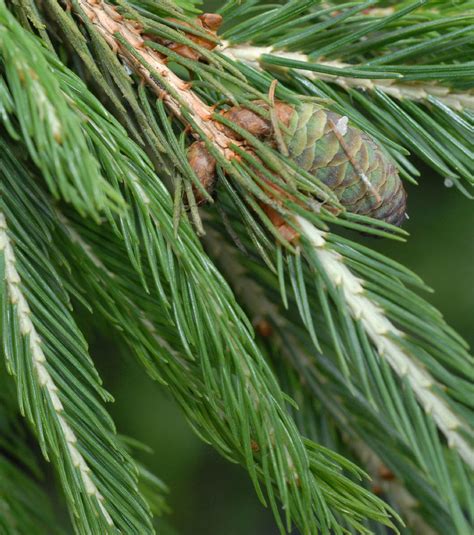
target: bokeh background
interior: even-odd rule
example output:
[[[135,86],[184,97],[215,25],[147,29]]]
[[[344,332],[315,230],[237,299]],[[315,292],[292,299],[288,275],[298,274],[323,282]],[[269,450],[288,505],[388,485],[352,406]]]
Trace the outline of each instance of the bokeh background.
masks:
[[[271,514],[260,505],[244,470],[223,460],[210,446],[203,443],[194,435],[177,406],[162,387],[152,382],[138,366],[133,365],[111,339],[95,338],[91,332],[92,351],[105,385],[117,399],[109,408],[120,432],[142,441],[153,449],[153,454],[141,453],[140,458],[170,486],[168,501],[173,511],[164,519],[167,531],[184,535],[277,535]],[[407,243],[359,237],[363,241],[412,269],[422,277],[436,292],[424,296],[443,312],[447,321],[473,346],[474,342],[474,205],[454,188],[446,188],[441,178],[425,168],[418,187],[408,185],[410,218],[404,227],[411,233]]]

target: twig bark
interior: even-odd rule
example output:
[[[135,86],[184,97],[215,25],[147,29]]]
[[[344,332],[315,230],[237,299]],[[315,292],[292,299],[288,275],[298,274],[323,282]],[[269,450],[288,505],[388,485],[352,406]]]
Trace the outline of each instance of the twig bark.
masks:
[[[238,144],[235,139],[231,139],[218,127],[218,123],[212,120],[213,108],[201,100],[192,90],[189,83],[182,80],[166,65],[166,59],[158,52],[146,46],[140,23],[127,19],[118,12],[116,8],[100,0],[78,0],[78,4],[85,14],[112,49],[118,53],[132,70],[141,77],[157,96],[161,98],[172,113],[186,124],[186,120],[183,113],[183,106],[190,113],[194,122],[214,144],[217,149],[229,160],[235,155],[229,148],[230,143]],[[165,80],[173,91],[167,91],[160,82],[160,78]]]

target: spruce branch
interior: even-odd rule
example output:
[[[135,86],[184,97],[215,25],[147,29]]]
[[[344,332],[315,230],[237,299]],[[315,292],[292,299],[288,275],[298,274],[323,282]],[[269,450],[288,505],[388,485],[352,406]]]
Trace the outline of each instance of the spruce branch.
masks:
[[[264,68],[266,64],[265,60],[268,56],[290,60],[295,71],[311,80],[320,80],[336,84],[344,89],[354,88],[366,91],[373,91],[378,90],[398,100],[412,100],[416,102],[429,102],[429,98],[433,97],[443,104],[457,111],[474,109],[474,93],[470,91],[460,92],[447,86],[441,86],[433,82],[403,82],[396,79],[372,78],[370,73],[363,77],[352,77],[349,73],[354,65],[335,60],[329,61],[320,61],[315,65],[311,65],[311,59],[307,54],[275,50],[270,46],[234,45],[225,41],[221,41],[221,50],[224,55],[236,61],[244,61],[256,67]]]
[[[239,400],[243,394],[233,395],[230,396],[226,391],[230,385],[222,384],[211,368],[212,377],[208,375],[207,367],[203,367],[201,372],[199,368],[194,370],[194,376],[198,376],[204,373],[203,379],[203,383],[209,385],[205,390],[209,390],[209,386],[214,385],[217,389],[215,400],[211,397],[211,405],[204,408],[205,412],[203,416],[197,416],[197,423],[200,427],[205,426],[198,431],[205,436],[225,454],[235,460],[237,459],[246,464],[255,462],[245,455],[242,459],[242,452],[249,448],[252,440],[252,434],[246,440],[247,432],[243,438],[244,442],[242,444],[239,438],[232,434],[226,438],[219,438],[223,432],[221,419],[223,414],[239,415],[238,418],[245,417],[246,412],[254,405],[254,400],[247,404],[245,410],[241,410]],[[172,229],[171,221],[166,222],[163,217],[167,212],[171,217],[170,210],[170,206],[165,204],[168,199],[161,188],[156,189],[157,185],[154,176],[149,167],[131,167],[124,154],[110,146],[110,139],[109,142],[105,147],[113,152],[115,160],[118,164],[127,165],[128,171],[126,175],[129,187],[134,196],[129,200],[134,202],[136,208],[139,212],[146,213],[149,209],[153,208],[153,213],[160,218],[160,225],[161,231],[159,235],[153,234],[156,232],[152,226],[144,227],[140,233],[144,236],[152,232],[150,236],[150,244],[153,248],[160,244],[163,233],[172,244],[173,249],[187,247],[195,247],[188,229],[186,231],[188,235],[185,241],[177,240]],[[283,417],[283,422],[291,427],[291,423],[287,421],[283,414],[280,416],[275,416],[274,409],[274,405],[278,395],[278,391],[274,391],[270,394],[261,396],[263,392],[269,387],[264,384],[269,380],[271,389],[275,388],[273,387],[270,378],[266,379],[250,360],[247,365],[243,368],[239,365],[235,370],[236,374],[243,376],[241,380],[245,386],[250,381],[252,382],[257,381],[254,387],[249,384],[252,399],[257,396],[255,403],[256,412],[254,417],[259,421],[266,412],[268,414],[261,423],[251,428],[265,430],[270,425],[273,431],[266,437],[257,432],[257,441],[260,453],[268,448],[283,448],[283,456],[280,452],[280,457],[285,464],[278,470],[285,470],[289,469],[292,475],[297,468],[300,474],[298,467],[300,461],[293,462],[289,467],[283,459],[291,460],[286,456],[291,451],[286,444],[285,434],[277,438],[281,424],[277,421]],[[175,363],[178,368],[171,376],[166,375],[166,381],[170,383],[176,391],[176,396],[182,402],[186,403],[185,408],[188,403],[186,400],[191,392],[203,392],[203,387],[194,386],[195,380],[192,375],[187,377],[187,381],[180,381],[179,378],[184,371],[179,369],[184,363],[185,369],[190,366],[189,359],[194,359],[196,354],[194,351],[203,355],[215,355],[220,358],[222,343],[218,346],[214,346],[214,337],[208,340],[196,338],[193,332],[187,324],[188,320],[179,309],[176,309],[171,316],[170,323],[165,327],[166,331],[177,328],[172,326],[177,322],[178,328],[178,332],[187,332],[187,340],[183,339],[176,339],[176,334],[172,338],[173,346],[185,344],[182,348],[183,357],[177,359],[174,352],[166,358],[166,361]],[[229,291],[222,287],[222,283],[219,278],[215,279],[210,279],[208,275],[213,273],[213,269],[209,264],[206,269],[205,282],[202,279],[202,266],[203,257],[199,255],[199,267],[198,272],[193,266],[195,255],[193,252],[186,254],[182,251],[178,257],[183,264],[183,268],[189,270],[185,280],[202,280],[194,286],[193,292],[201,292],[201,288],[206,293],[195,297],[191,297],[192,302],[199,303],[206,303],[207,315],[211,310],[214,318],[212,328],[209,323],[209,327],[215,332],[216,326],[220,326],[223,320],[222,327],[227,324],[222,317],[223,312],[222,305],[218,305],[217,311],[209,298],[213,295],[209,293],[216,282],[220,289],[218,290],[219,296],[219,302],[223,304],[222,300]],[[242,360],[242,349],[247,345],[247,349],[254,358],[259,358],[253,346],[248,344],[249,342],[245,327],[239,323],[240,311],[234,311],[230,320],[235,324],[237,320],[236,334],[243,336],[242,343],[236,339],[234,343],[230,343],[226,328],[222,330],[220,336],[225,338],[225,344],[232,353],[234,347],[239,347],[238,361]],[[157,296],[159,298],[161,292],[165,291],[165,294],[160,298],[165,300],[157,307],[154,317],[163,316],[163,310],[167,310],[169,306],[167,303],[171,302],[178,303],[177,298],[173,298],[167,297],[165,289],[164,282],[170,276],[166,274],[170,268],[160,275],[157,271],[156,261],[150,262],[153,277],[159,284]],[[310,508],[303,511],[293,513],[295,521],[299,523],[306,523],[309,533],[313,528],[313,522],[305,518],[308,514],[312,514]],[[130,286],[131,282],[136,277],[131,270],[122,284],[123,288],[130,288],[135,287],[132,296],[138,292],[140,287],[135,284]],[[264,476],[265,470],[262,473],[260,467],[255,475],[261,474],[268,489],[271,484],[270,490],[273,486],[274,480]],[[185,410],[189,417],[195,420],[197,409],[192,405]],[[116,259],[114,263],[121,272],[128,264],[124,257],[118,263]],[[215,402],[220,399],[227,400],[223,407],[216,412]],[[110,243],[110,237],[100,246],[99,250],[103,255],[108,249],[106,243]],[[151,258],[166,258],[158,248]],[[150,358],[143,355],[143,351],[141,350],[143,360],[146,364],[148,369],[150,369]],[[271,505],[275,508],[275,514],[277,514],[274,499],[273,492],[269,492]],[[130,319],[118,321],[118,317],[114,322],[124,325],[130,324]],[[193,352],[189,346],[191,340],[196,340],[197,345]],[[116,251],[120,249],[120,244],[116,244],[113,248],[114,252],[110,258],[116,257]],[[308,451],[309,459],[318,466],[319,462]],[[126,302],[125,307],[126,311],[136,310],[136,307],[131,308],[130,303]],[[208,428],[210,419],[220,423],[214,423],[208,432],[205,430]],[[133,152],[133,159],[143,158],[138,152]],[[106,284],[101,284],[100,287],[107,288],[113,282],[109,280]],[[132,220],[127,222],[123,220],[122,225],[135,225]],[[192,320],[194,325],[200,325],[202,321],[201,319]],[[130,334],[129,340],[136,340],[141,337]],[[229,409],[229,403],[237,403],[236,409]],[[303,487],[299,487],[297,493],[301,492],[301,488],[304,490],[304,479],[300,483]],[[114,310],[115,306],[104,312],[110,318],[110,310]],[[239,428],[246,430],[248,424],[239,425]],[[141,326],[141,330],[149,325],[149,320]],[[235,439],[239,440],[239,444],[230,448],[230,444],[235,444]],[[92,264],[96,266],[99,262],[92,257]],[[108,128],[118,128],[112,121]],[[152,347],[156,345],[156,339],[153,337]],[[153,287],[153,283],[148,282],[146,287]],[[149,301],[145,294],[143,298],[143,302]],[[271,443],[267,445],[266,441],[269,435]],[[251,464],[250,466],[251,474],[255,473]],[[356,501],[351,506],[357,510]],[[133,174],[140,172],[140,179]],[[285,509],[291,512],[292,509],[287,505]],[[176,273],[178,265],[171,270]],[[193,387],[188,390],[188,384],[193,384]],[[286,481],[291,482],[292,478],[290,475]],[[273,401],[271,406],[267,404],[269,400]],[[204,344],[208,345],[208,349],[204,349]],[[155,203],[160,202],[160,209]],[[336,501],[335,506],[339,508],[342,504],[338,506]],[[176,274],[172,277],[176,281]],[[156,371],[153,376],[157,378]],[[131,234],[137,234],[136,230]],[[163,349],[163,343],[159,344]],[[270,418],[270,424],[266,418]],[[295,442],[295,436],[291,441]],[[115,171],[112,166],[111,171]],[[235,307],[235,303],[230,306]],[[257,485],[257,490],[259,493],[259,488]],[[353,522],[358,522],[355,518]],[[140,313],[139,318],[143,317]],[[274,434],[275,439],[271,438]],[[120,233],[120,239],[123,239]],[[150,255],[151,251],[146,254]],[[229,303],[224,306],[228,307]],[[153,185],[153,189],[149,188]],[[116,231],[120,230],[116,227]],[[261,498],[263,496],[260,491]],[[191,286],[188,291],[191,291]],[[124,173],[117,173],[121,175]]]
[[[187,158],[186,143],[200,139],[217,162],[220,211],[229,219],[252,258],[244,261],[277,302],[280,298],[292,310],[274,319],[281,328],[282,348],[274,352],[294,367],[307,396],[327,396],[326,409],[337,424],[367,443],[402,475],[407,488],[420,499],[420,513],[438,525],[465,529],[463,499],[448,479],[450,462],[465,479],[461,458],[472,455],[469,415],[470,362],[464,342],[446,326],[439,313],[403,285],[423,286],[408,270],[328,230],[331,224],[389,237],[390,225],[342,210],[332,191],[281,153],[285,153],[285,137],[275,118],[275,83],[266,71],[282,65],[276,95],[295,104],[302,94],[330,98],[343,116],[333,129],[342,139],[347,133],[347,115],[383,143],[408,178],[417,174],[404,147],[413,147],[439,172],[454,179],[472,179],[466,135],[472,118],[468,109],[451,110],[452,101],[426,94],[420,101],[392,94],[396,85],[433,86],[432,80],[459,96],[472,79],[471,67],[459,51],[469,50],[469,27],[454,10],[439,9],[446,21],[416,1],[382,11],[370,7],[374,2],[320,5],[311,0],[296,0],[268,8],[258,2],[229,1],[223,8],[226,42],[273,48],[257,69],[201,45],[211,37],[182,12],[193,13],[193,3],[75,0],[66,13],[55,0],[39,3],[40,16],[29,0],[22,0],[13,12],[54,51],[58,31],[71,36],[71,65],[92,82],[115,109],[128,134],[71,70],[20,26],[0,3],[0,116],[8,173],[0,176],[4,193],[2,227],[7,340],[25,338],[22,357],[32,372],[23,376],[14,344],[8,362],[20,386],[27,380],[42,403],[39,421],[31,396],[23,403],[33,422],[53,422],[53,432],[41,434],[57,465],[59,456],[48,440],[58,435],[70,467],[83,491],[70,509],[86,498],[88,527],[77,523],[77,531],[107,532],[108,524],[100,504],[120,528],[148,532],[149,514],[136,482],[137,472],[94,396],[107,397],[91,364],[82,338],[69,312],[69,294],[82,295],[119,333],[153,378],[169,388],[198,434],[229,459],[246,467],[261,500],[272,508],[282,533],[296,523],[304,533],[379,530],[365,519],[390,525],[390,510],[357,483],[363,473],[341,456],[305,438],[281,388],[292,372],[286,362],[279,382],[254,339],[253,329],[223,277],[200,246],[180,197],[184,190],[195,227],[201,229],[195,193],[211,199]],[[92,180],[106,200],[96,207],[95,198],[75,192],[88,187],[86,176],[71,175],[67,155],[73,156],[73,143],[50,143],[51,123],[46,152],[38,156],[44,130],[27,130],[38,116],[64,119],[65,114],[93,168]],[[276,150],[216,112],[225,100],[258,111],[279,136]],[[55,196],[74,201],[75,209],[96,219],[82,219],[38,188],[31,163],[14,165],[9,137],[25,148]],[[89,442],[90,430],[78,415],[84,408],[92,423],[105,423],[99,430],[102,450]],[[339,73],[332,61],[352,79],[327,83],[318,74]],[[162,183],[165,173],[176,185],[174,205]],[[25,82],[17,68],[25,63],[39,77]],[[77,374],[87,393],[85,399],[67,382]],[[12,56],[5,47],[14,37],[26,45]],[[129,135],[148,149],[160,174]],[[372,86],[363,92],[351,84],[354,77]],[[85,461],[73,463],[68,440]],[[88,474],[99,494],[86,495],[91,489],[81,472]],[[433,422],[441,429],[451,448],[444,447]],[[66,358],[82,365],[70,375]],[[299,58],[274,57],[287,48]],[[58,189],[51,169],[65,179]],[[34,52],[39,70],[23,50]],[[94,454],[111,462],[101,467]],[[253,259],[258,252],[268,268]],[[25,84],[28,106],[21,103]],[[31,327],[26,337],[20,332],[26,324]],[[229,127],[245,141],[228,135]],[[425,53],[427,64],[416,65]],[[384,432],[395,440],[387,445]]]
[[[234,136],[230,136],[223,126],[234,128],[233,123],[214,113],[214,107],[207,104],[192,88],[192,83],[183,81],[167,64],[170,58],[201,74],[203,70],[198,61],[184,61],[178,54],[146,38],[145,20],[130,8],[124,10],[128,19],[113,6],[101,1],[78,0],[78,9],[93,25],[111,49],[117,53],[131,69],[159,98],[183,125],[189,128],[195,138],[202,140],[212,156],[223,169],[239,182],[243,181],[243,171],[238,168],[239,148],[244,144]],[[271,169],[278,170],[282,176],[292,176],[292,182],[303,183],[308,191],[314,191],[330,205],[337,202],[333,193],[323,184],[315,182],[309,184],[308,175],[297,171],[297,167],[284,160],[264,146],[246,132],[243,139],[248,142]],[[211,78],[212,82],[221,86],[218,80],[221,76],[245,89],[250,87],[235,76],[236,69],[226,63],[225,68],[234,75],[216,70],[216,75]],[[173,162],[184,176],[191,176],[192,181],[203,192],[206,199],[213,201],[196,179],[196,171],[185,164]],[[270,195],[247,180],[246,187],[260,199],[270,205],[276,205]],[[201,53],[201,48],[197,46],[185,36],[172,34],[178,43],[195,47]],[[161,116],[162,127],[169,135],[173,136],[165,119]],[[170,146],[170,152],[176,152],[177,146]],[[169,141],[163,140],[163,145],[170,145]],[[180,147],[178,153],[183,151]]]
[[[80,478],[88,495],[97,500],[101,513],[109,525],[112,525],[112,520],[102,503],[104,498],[89,475],[90,469],[76,446],[77,438],[62,414],[65,409],[57,394],[58,389],[45,365],[46,359],[41,344],[41,340],[31,320],[31,310],[22,290],[21,279],[16,268],[16,258],[7,233],[7,224],[4,214],[0,212],[0,250],[2,251],[7,289],[6,294],[14,305],[21,336],[28,340],[28,352],[32,358],[32,368],[35,379],[43,390],[47,399],[46,403],[52,406],[57,427],[57,432],[61,433],[65,439],[67,451],[73,465],[77,467]],[[13,372],[13,367],[10,363],[10,371]]]
[[[393,369],[402,378],[406,377],[424,410],[431,415],[446,438],[450,447],[457,449],[462,458],[470,467],[474,469],[474,450],[461,432],[465,425],[460,418],[437,393],[438,388],[435,380],[420,363],[416,362],[396,340],[403,337],[403,333],[388,320],[382,309],[369,299],[365,293],[362,280],[357,278],[345,265],[341,255],[328,246],[324,233],[302,217],[297,216],[297,220],[303,233],[309,241],[318,260],[318,264],[323,268],[334,288],[340,289],[352,316],[357,320],[361,322],[381,358],[386,358]]]
[[[98,220],[100,211],[107,209],[124,209],[123,197],[106,182],[101,174],[98,162],[91,157],[83,131],[82,125],[86,119],[70,107],[70,101],[59,86],[54,70],[45,58],[46,50],[41,43],[30,34],[24,31],[8,10],[3,0],[0,4],[0,108],[10,134],[15,139],[22,139],[31,157],[41,171],[51,191],[56,198],[60,196],[69,202],[73,203],[80,213],[89,214]]]
[[[145,364],[152,378],[162,381],[168,386],[179,401],[192,424],[199,434],[219,448],[224,455],[234,461],[243,462],[242,453],[231,446],[232,440],[228,430],[222,427],[221,416],[230,412],[218,397],[209,403],[199,394],[203,389],[206,382],[205,378],[199,379],[200,373],[193,362],[189,362],[182,350],[178,352],[176,348],[178,344],[171,326],[162,323],[163,319],[157,323],[158,316],[154,310],[160,308],[159,303],[155,303],[144,295],[140,296],[140,287],[131,287],[128,278],[123,279],[123,263],[116,262],[116,268],[120,273],[111,271],[102,261],[100,257],[107,258],[109,254],[103,243],[97,242],[98,235],[92,240],[98,244],[93,249],[65,218],[61,216],[63,227],[74,241],[89,256],[91,273],[86,284],[90,284],[95,278],[94,291],[87,292],[89,296],[96,296],[93,303],[115,324],[128,326],[125,340]],[[318,455],[310,454],[310,466],[318,480],[325,477],[319,457],[331,456],[330,452],[321,451]],[[252,442],[257,464],[257,473],[262,480],[265,474],[260,467],[259,454],[263,444],[256,435]],[[110,281],[101,280],[104,276],[111,277],[123,288],[128,288],[128,293],[121,292],[108,296],[106,289],[110,287]],[[341,507],[345,500],[352,501],[349,494],[333,501],[328,493],[329,503],[337,510]],[[146,312],[137,304],[149,301]],[[355,517],[348,519],[348,523],[357,526],[358,522]],[[119,319],[122,314],[128,314],[126,322]],[[356,488],[347,482],[350,487],[349,493],[355,492]],[[161,356],[157,359],[153,355],[158,350]],[[335,481],[327,480],[329,486],[335,485]],[[354,501],[350,507],[358,509]],[[111,306],[104,307],[105,302],[110,302]],[[326,492],[323,488],[321,496],[326,496]],[[88,235],[92,238],[93,234],[89,230]],[[117,244],[113,248],[117,253]],[[349,464],[346,468],[353,470]]]
[[[304,434],[310,438],[342,453],[365,468],[370,476],[370,489],[379,495],[399,512],[410,532],[428,534],[443,533],[451,527],[442,508],[442,499],[439,494],[433,502],[434,507],[430,508],[425,506],[428,501],[425,496],[420,500],[420,494],[413,494],[408,490],[409,486],[415,492],[422,489],[422,484],[418,489],[409,480],[405,481],[398,471],[392,472],[370,446],[371,441],[360,439],[345,411],[331,395],[331,388],[324,384],[328,379],[327,375],[321,376],[320,390],[313,390],[312,386],[306,382],[304,367],[312,367],[311,355],[305,355],[299,346],[298,341],[294,339],[291,349],[287,350],[289,339],[284,340],[271,330],[271,344],[266,344],[267,349],[278,372],[279,377],[285,389],[298,403],[298,409],[294,411],[299,427]],[[287,365],[293,363],[296,356],[301,363],[301,368]],[[373,530],[377,532],[375,525]]]
[[[303,423],[300,427],[303,431],[313,429],[306,424],[322,412],[325,418],[334,421],[344,441],[344,446],[337,449],[343,452],[348,448],[372,477],[372,490],[378,494],[382,491],[386,500],[399,511],[406,524],[416,533],[445,532],[454,529],[460,534],[469,531],[469,520],[463,509],[464,497],[469,495],[468,472],[459,467],[459,458],[452,450],[448,451],[438,436],[430,415],[421,418],[413,396],[407,396],[403,388],[397,395],[392,388],[391,396],[399,411],[395,418],[389,407],[374,410],[372,399],[365,399],[362,390],[344,386],[344,380],[335,370],[331,360],[322,355],[312,355],[310,339],[303,347],[302,341],[306,337],[296,330],[293,334],[288,334],[288,323],[280,320],[279,329],[286,325],[286,333],[273,349],[273,360],[280,371],[279,375],[284,384],[287,377],[291,375],[288,364],[299,376],[287,391],[296,399],[303,414],[298,421]],[[417,413],[416,425],[400,425],[396,420],[402,421]],[[319,434],[309,433],[310,437],[318,441]],[[429,453],[434,446],[438,453],[434,456]],[[452,463],[457,464],[460,471],[452,470]],[[331,440],[322,442],[329,447],[333,447]],[[278,360],[279,355],[285,358],[283,363]],[[390,391],[390,380],[385,387]]]
[[[125,196],[133,209],[121,215],[107,214],[118,242],[113,248],[124,252],[119,262],[119,270],[129,270],[123,289],[136,286],[137,273],[146,288],[153,288],[153,293],[158,302],[154,314],[155,319],[164,315],[166,332],[172,331],[171,344],[179,347],[183,357],[177,360],[172,353],[168,361],[179,367],[198,359],[192,375],[181,385],[176,385],[177,374],[166,379],[174,386],[178,400],[185,404],[191,392],[207,392],[208,403],[198,411],[192,403],[186,414],[195,421],[199,433],[216,446],[227,456],[246,465],[261,499],[264,495],[259,482],[260,477],[268,494],[268,500],[282,529],[277,501],[278,494],[284,504],[286,524],[296,523],[310,534],[319,528],[323,533],[338,525],[329,507],[342,510],[352,524],[358,527],[363,516],[372,516],[381,522],[390,523],[382,503],[358,487],[348,483],[347,492],[339,496],[318,486],[318,474],[327,470],[322,460],[330,455],[302,439],[286,413],[282,393],[252,341],[249,326],[221,277],[200,249],[190,226],[183,219],[176,237],[172,217],[172,203],[162,184],[158,182],[148,161],[140,149],[124,138],[123,129],[108,115],[97,111],[101,108],[84,87],[72,94],[78,110],[87,106],[89,120],[86,126],[91,145],[107,165],[103,169],[112,184],[122,183],[126,189]],[[80,88],[77,79],[63,68],[63,75],[71,87]],[[194,304],[194,310],[183,309],[181,304],[182,290],[188,294],[187,302]],[[112,262],[116,254],[105,245],[111,243],[109,235],[105,244],[101,245],[101,254],[108,253]],[[141,236],[144,246],[130,240],[129,236]],[[332,484],[339,486],[343,481],[335,473]],[[150,367],[150,357],[142,352],[146,365]],[[252,451],[252,439],[258,444],[258,452]],[[204,386],[195,388],[196,376]],[[109,135],[101,137],[92,134],[98,131]],[[323,516],[315,515],[321,508],[326,512]],[[232,380],[228,380],[227,371],[230,365]],[[236,329],[228,330],[229,323]],[[121,319],[122,326],[129,321]]]
[[[124,18],[115,7],[105,2],[94,0],[78,0],[78,5],[112,49],[125,59],[127,63],[137,75],[141,76],[158,97],[163,99],[166,104],[176,117],[182,119],[184,123],[183,107],[192,115],[186,120],[190,120],[224,153],[232,142],[216,125],[211,119],[213,112],[212,108],[203,102],[190,88],[190,84],[183,81],[165,64],[163,56],[145,44],[140,23]]]
[[[26,339],[28,345],[27,354],[31,355],[32,361],[32,368],[35,379],[46,397],[46,405],[52,407],[56,433],[60,434],[65,442],[67,454],[72,465],[77,467],[81,484],[84,488],[86,493],[92,500],[96,501],[101,515],[110,526],[114,523],[103,504],[104,498],[89,475],[90,469],[76,446],[77,437],[63,416],[64,407],[57,394],[58,389],[49,372],[45,366],[46,360],[41,344],[41,340],[31,320],[31,310],[23,292],[21,288],[21,279],[16,268],[16,258],[7,233],[7,224],[4,214],[0,212],[0,249],[3,254],[3,268],[7,287],[7,291],[2,293],[8,297],[15,308],[16,320],[19,326],[20,335]],[[10,372],[14,373],[14,366],[10,364]],[[37,426],[41,425],[37,422]]]
[[[221,54],[242,62],[242,71],[255,78],[255,72],[271,72],[289,87],[305,94],[331,99],[333,108],[346,114],[362,128],[370,132],[392,153],[405,177],[414,181],[419,174],[411,162],[407,160],[404,148],[420,157],[470,198],[473,194],[463,186],[462,179],[473,185],[472,154],[468,140],[473,136],[470,115],[473,107],[471,54],[473,25],[472,6],[468,0],[453,6],[444,3],[408,2],[382,10],[369,8],[370,2],[339,5],[333,2],[320,7],[300,0],[268,8],[258,3],[254,13],[247,14],[245,6],[237,7],[230,1],[221,11],[226,14],[233,5],[231,21],[224,29]]]
[[[7,368],[16,381],[19,405],[23,415],[29,420],[37,436],[44,456],[53,462],[59,474],[73,522],[79,533],[106,532],[115,526],[120,529],[131,525],[148,533],[151,529],[149,510],[136,488],[136,470],[131,460],[115,438],[113,423],[95,396],[99,395],[104,400],[110,400],[110,395],[100,387],[100,380],[91,362],[84,339],[71,317],[69,297],[49,258],[51,242],[50,230],[38,213],[38,205],[34,195],[35,188],[7,145],[2,142],[0,154],[2,186],[2,196],[0,226],[0,243],[2,270],[2,339]],[[63,255],[57,250],[53,254],[59,262]]]
[[[359,281],[354,277],[341,277],[351,272],[340,271],[341,265],[331,261],[332,256],[327,256],[328,264],[322,264],[330,280],[337,274],[336,287],[343,282],[347,284],[342,289],[351,313],[357,320],[361,320],[369,337],[381,353],[386,353],[388,360],[397,372],[403,376],[410,370],[410,381],[420,401],[428,412],[432,411],[438,425],[453,446],[457,447],[465,460],[469,462],[471,451],[466,441],[456,430],[461,424],[460,420],[433,390],[434,384],[427,372],[413,362],[400,347],[391,340],[391,336],[397,336],[401,333],[380,313],[378,308],[372,305],[365,315],[361,315],[367,303],[356,297]],[[201,122],[200,128],[213,123],[210,116],[198,112],[201,102],[178,77],[169,71],[157,54],[152,54],[143,44],[139,31],[130,23],[118,16],[119,22],[113,20],[113,16],[117,19],[117,13],[105,4],[98,3],[99,12],[89,13],[111,46],[119,47],[122,54],[129,55],[146,54],[135,68],[140,71],[142,63],[148,64],[153,61],[160,79],[171,79],[171,89],[181,91],[183,98],[187,98],[190,109],[194,111]],[[222,151],[230,145],[227,139],[223,146],[212,137],[212,141]],[[304,219],[298,219],[298,225],[304,229]],[[149,71],[144,72],[152,84]],[[167,104],[176,108],[176,103],[171,101]],[[116,34],[122,35],[122,39],[117,39]],[[217,132],[212,132],[210,136],[215,136]],[[119,42],[126,47],[120,48]],[[316,228],[314,232],[319,232]]]
[[[397,479],[393,486],[395,493],[402,501],[394,500],[405,519],[419,524],[418,513],[410,509],[415,505],[428,522],[442,532],[455,526],[460,534],[468,529],[467,522],[453,492],[461,496],[467,489],[454,491],[448,476],[449,457],[457,457],[453,451],[440,454],[442,447],[430,414],[417,417],[416,424],[409,423],[417,411],[415,398],[407,395],[403,382],[396,385],[389,367],[382,365],[382,372],[369,378],[372,384],[369,392],[362,387],[363,381],[354,378],[353,384],[349,384],[341,371],[337,370],[337,360],[326,340],[324,340],[324,354],[315,350],[310,335],[299,326],[293,308],[285,314],[279,304],[278,281],[273,281],[255,261],[244,260],[223,238],[214,228],[208,228],[204,239],[206,246],[230,282],[239,299],[252,318],[258,333],[262,329],[263,338],[284,386],[289,382],[284,379],[295,372],[300,380],[289,391],[300,407],[300,411],[295,411],[295,420],[312,422],[316,416],[301,404],[301,398],[316,401],[322,404],[324,414],[330,414],[343,434],[350,434],[350,444],[362,441],[367,449],[375,448],[376,454],[395,472]],[[405,499],[404,484],[418,500]],[[446,504],[445,495],[453,497]],[[439,453],[432,455],[433,446]],[[271,325],[262,328],[263,322]]]

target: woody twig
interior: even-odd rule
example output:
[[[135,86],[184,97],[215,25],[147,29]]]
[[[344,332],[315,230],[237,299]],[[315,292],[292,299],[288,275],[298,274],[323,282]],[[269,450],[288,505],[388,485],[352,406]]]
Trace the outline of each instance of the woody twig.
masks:
[[[195,138],[199,139],[204,135],[216,150],[228,161],[241,158],[230,146],[240,147],[244,150],[249,150],[246,141],[229,128],[213,118],[214,108],[208,105],[193,91],[190,83],[184,81],[175,74],[167,64],[167,56],[147,45],[147,36],[140,22],[125,18],[116,8],[100,0],[78,0],[78,4],[85,15],[100,33],[111,48],[116,52],[135,74],[141,77],[149,88],[164,102],[167,107],[190,131]],[[196,141],[188,150],[188,159],[202,186],[209,192],[215,180],[215,159],[209,153],[203,141]],[[224,117],[245,126],[248,131],[258,136],[268,136],[271,130],[269,121],[265,121],[256,114],[242,108],[234,107],[223,113]],[[263,209],[284,240],[297,238],[297,233],[286,225],[282,217],[269,205]],[[161,40],[161,44],[186,58],[196,60],[200,58],[195,51],[187,45]],[[197,20],[198,24],[213,37],[220,22],[220,16],[212,14],[203,14]],[[279,120],[288,120],[291,107],[282,103],[276,103],[277,115]],[[197,44],[208,49],[214,48],[215,44],[211,41],[192,35],[188,37]],[[197,204],[206,201],[202,194],[193,188]],[[282,190],[271,189],[268,185],[266,193],[281,194]],[[181,25],[188,26],[187,22]]]
[[[140,23],[126,18],[114,7],[100,0],[78,0],[78,4],[82,9],[84,14],[92,23],[108,44],[138,76],[140,76],[155,94],[162,99],[170,111],[185,124],[189,124],[185,117],[184,108],[188,112],[197,126],[222,154],[228,160],[235,156],[234,152],[229,149],[230,144],[238,143],[219,128],[218,123],[212,119],[214,109],[201,100],[191,88],[189,83],[182,80],[168,67],[166,57],[146,45],[143,33],[144,29]]]

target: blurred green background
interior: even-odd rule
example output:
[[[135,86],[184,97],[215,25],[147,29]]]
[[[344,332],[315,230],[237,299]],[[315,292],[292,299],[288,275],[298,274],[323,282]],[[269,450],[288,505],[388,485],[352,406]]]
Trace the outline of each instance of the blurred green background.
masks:
[[[141,459],[170,486],[168,500],[173,511],[164,520],[179,533],[185,535],[268,535],[277,533],[270,513],[260,505],[244,470],[223,460],[211,447],[204,444],[194,435],[177,407],[162,388],[152,381],[136,366],[123,356],[112,340],[96,339],[92,350],[106,387],[112,392],[117,402],[108,406],[117,424],[119,432],[136,438],[153,448],[153,454],[140,454]],[[441,310],[450,324],[473,346],[474,340],[474,217],[473,204],[454,188],[446,189],[441,178],[426,169],[418,187],[408,185],[410,218],[404,227],[411,233],[406,244],[361,237],[358,238],[417,272],[436,292],[424,296]]]

